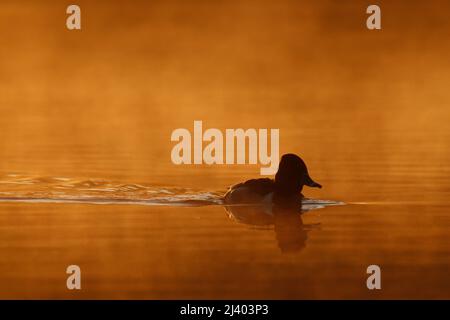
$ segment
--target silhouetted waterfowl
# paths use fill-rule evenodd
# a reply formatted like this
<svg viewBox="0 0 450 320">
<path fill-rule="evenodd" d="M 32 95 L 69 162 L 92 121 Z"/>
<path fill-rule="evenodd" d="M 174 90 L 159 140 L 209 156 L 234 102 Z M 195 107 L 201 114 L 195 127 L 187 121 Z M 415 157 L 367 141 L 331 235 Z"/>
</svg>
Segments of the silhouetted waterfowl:
<svg viewBox="0 0 450 320">
<path fill-rule="evenodd" d="M 277 244 L 280 249 L 283 253 L 290 252 L 296 252 L 302 250 L 306 245 L 309 231 L 320 228 L 320 223 L 308 224 L 303 223 L 301 215 L 303 211 L 301 198 L 294 206 L 292 202 L 280 204 L 275 203 L 272 205 L 233 205 L 225 206 L 225 209 L 230 219 L 243 224 L 249 225 L 255 228 L 265 230 L 269 229 L 274 231 Z"/>
<path fill-rule="evenodd" d="M 269 203 L 276 202 L 281 204 L 298 200 L 304 197 L 301 193 L 304 185 L 311 187 L 321 188 L 322 186 L 310 177 L 306 166 L 303 160 L 298 156 L 294 154 L 285 154 L 282 157 L 274 180 L 268 178 L 252 179 L 245 182 L 234 185 L 227 191 L 224 197 L 225 204 L 246 204 Z"/>
</svg>

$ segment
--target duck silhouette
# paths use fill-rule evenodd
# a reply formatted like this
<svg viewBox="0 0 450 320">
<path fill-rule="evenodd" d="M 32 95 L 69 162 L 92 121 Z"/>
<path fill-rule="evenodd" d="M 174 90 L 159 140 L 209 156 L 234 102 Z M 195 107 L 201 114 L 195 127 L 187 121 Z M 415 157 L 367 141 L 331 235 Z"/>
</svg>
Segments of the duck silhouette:
<svg viewBox="0 0 450 320">
<path fill-rule="evenodd" d="M 310 177 L 305 163 L 300 157 L 294 154 L 284 154 L 281 159 L 278 170 L 274 179 L 267 178 L 253 179 L 231 186 L 223 198 L 225 209 L 230 219 L 245 224 L 262 229 L 273 228 L 278 246 L 282 252 L 296 252 L 305 248 L 309 232 L 321 224 L 304 224 L 301 215 L 305 210 L 301 208 L 304 197 L 301 193 L 303 186 L 321 188 L 322 186 Z"/>
<path fill-rule="evenodd" d="M 224 196 L 223 200 L 226 205 L 235 204 L 263 204 L 268 203 L 286 204 L 291 205 L 296 202 L 299 203 L 305 197 L 300 193 L 305 185 L 310 187 L 321 188 L 322 186 L 311 178 L 305 163 L 300 157 L 294 154 L 284 154 L 281 159 L 278 170 L 274 179 L 267 178 L 253 179 L 231 186 Z"/>
</svg>

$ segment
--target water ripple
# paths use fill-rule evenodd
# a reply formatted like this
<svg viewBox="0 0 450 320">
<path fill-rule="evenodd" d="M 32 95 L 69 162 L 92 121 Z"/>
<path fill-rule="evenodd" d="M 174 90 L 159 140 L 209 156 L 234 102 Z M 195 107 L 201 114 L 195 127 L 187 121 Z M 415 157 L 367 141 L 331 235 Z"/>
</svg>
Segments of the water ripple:
<svg viewBox="0 0 450 320">
<path fill-rule="evenodd" d="M 226 191 L 205 191 L 176 187 L 118 183 L 101 179 L 73 179 L 62 177 L 33 177 L 17 175 L 8 175 L 0 178 L 0 202 L 54 203 L 114 204 L 128 204 L 156 206 L 160 205 L 173 206 L 192 206 L 223 205 L 223 195 Z M 325 207 L 326 206 L 343 204 L 334 201 L 305 199 L 303 206 L 306 211 Z"/>
</svg>

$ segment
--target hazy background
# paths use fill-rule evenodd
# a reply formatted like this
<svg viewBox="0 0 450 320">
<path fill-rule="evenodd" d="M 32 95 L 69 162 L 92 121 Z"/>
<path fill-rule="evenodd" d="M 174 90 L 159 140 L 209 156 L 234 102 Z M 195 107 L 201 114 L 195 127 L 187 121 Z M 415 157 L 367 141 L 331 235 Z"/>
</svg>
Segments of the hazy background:
<svg viewBox="0 0 450 320">
<path fill-rule="evenodd" d="M 0 176 L 12 173 L 92 179 L 99 178 L 132 183 L 161 184 L 223 191 L 228 185 L 259 175 L 259 166 L 175 166 L 170 162 L 171 132 L 177 128 L 193 128 L 193 120 L 202 120 L 204 128 L 280 128 L 280 152 L 300 153 L 309 166 L 312 177 L 325 186 L 322 190 L 306 190 L 306 196 L 352 202 L 400 203 L 404 206 L 376 208 L 346 207 L 324 211 L 321 222 L 339 234 L 327 234 L 305 258 L 311 264 L 304 270 L 300 260 L 283 269 L 286 257 L 268 254 L 278 248 L 258 247 L 258 253 L 272 260 L 272 269 L 248 253 L 228 251 L 227 260 L 216 259 L 229 269 L 224 270 L 197 263 L 210 259 L 214 250 L 188 241 L 192 235 L 187 230 L 196 226 L 185 211 L 144 215 L 145 208 L 119 209 L 132 215 L 95 219 L 95 207 L 78 207 L 2 205 L 4 253 L 0 270 L 5 284 L 20 297 L 20 282 L 31 283 L 30 296 L 61 296 L 55 288 L 43 292 L 33 285 L 33 269 L 19 267 L 40 257 L 49 263 L 43 273 L 62 269 L 52 264 L 58 257 L 69 264 L 81 255 L 87 264 L 100 268 L 91 258 L 103 251 L 102 263 L 113 265 L 127 254 L 136 254 L 137 268 L 147 269 L 157 261 L 161 273 L 141 273 L 137 280 L 166 288 L 152 297 L 234 297 L 234 289 L 222 291 L 212 281 L 221 273 L 228 282 L 239 278 L 241 262 L 233 266 L 233 257 L 241 257 L 245 263 L 260 262 L 252 271 L 257 279 L 250 276 L 248 286 L 262 285 L 258 294 L 273 293 L 275 297 L 360 297 L 368 293 L 360 286 L 330 292 L 320 286 L 330 280 L 308 278 L 319 264 L 326 274 L 348 275 L 348 264 L 360 271 L 373 261 L 363 254 L 373 254 L 393 268 L 392 279 L 418 287 L 403 292 L 401 287 L 387 289 L 386 297 L 403 297 L 407 294 L 423 294 L 427 297 L 449 297 L 448 265 L 449 196 L 450 44 L 450 1 L 376 1 L 382 11 L 382 31 L 370 31 L 366 27 L 368 1 L 245 1 L 165 1 L 76 1 L 82 12 L 82 31 L 70 31 L 65 28 L 67 1 L 0 1 Z M 105 226 L 113 237 L 125 229 L 131 236 L 142 224 L 156 229 L 157 236 L 135 242 L 124 236 L 116 245 L 94 240 Z M 311 289 L 308 293 L 287 289 L 291 281 L 289 277 L 277 287 L 264 281 L 278 268 L 288 276 L 301 271 Z M 165 239 L 178 235 L 176 244 L 169 242 L 157 245 L 158 255 L 142 262 L 142 247 L 151 248 L 160 235 Z M 59 250 L 46 255 L 32 249 L 33 235 L 42 235 L 45 249 L 56 245 L 68 255 L 67 262 Z M 209 274 L 210 288 L 198 295 L 189 289 L 206 270 L 221 271 Z M 147 297 L 125 286 L 127 275 L 106 267 L 112 278 L 125 277 L 122 297 Z M 214 248 L 219 251 L 233 246 L 226 230 Z M 233 228 L 217 209 L 213 227 Z M 176 215 L 185 231 L 170 229 L 169 214 Z M 58 214 L 81 215 L 79 229 Z M 117 291 L 95 289 L 87 297 L 104 297 Z M 208 220 L 214 210 L 202 208 L 193 215 Z M 60 226 L 58 235 L 48 237 L 48 221 Z M 206 223 L 196 236 L 208 240 L 208 230 L 214 229 Z M 64 242 L 64 235 L 72 230 L 81 242 Z M 182 261 L 189 267 L 175 271 L 169 267 Z M 414 272 L 429 267 L 429 279 Z M 22 221 L 16 213 L 31 214 L 31 220 Z M 24 250 L 14 265 L 17 247 Z M 405 273 L 404 267 L 412 265 L 418 270 Z M 21 234 L 21 230 L 28 222 L 31 229 Z M 32 212 L 42 210 L 45 220 Z M 324 263 L 323 255 L 336 258 Z M 356 251 L 362 260 L 351 260 Z M 189 258 L 188 249 L 198 253 Z M 260 297 L 251 292 L 243 297 Z M 43 229 L 31 228 L 42 222 Z M 100 209 L 113 213 L 114 207 Z M 21 242 L 26 234 L 30 242 Z"/>
<path fill-rule="evenodd" d="M 82 31 L 68 31 L 65 26 L 67 1 L 2 1 L 0 9 L 0 106 L 1 110 L 0 171 L 26 171 L 57 175 L 109 175 L 146 180 L 159 174 L 208 176 L 208 184 L 214 184 L 214 176 L 234 173 L 236 166 L 215 169 L 176 167 L 170 162 L 170 133 L 177 127 L 191 128 L 195 119 L 203 120 L 205 128 L 281 128 L 281 152 L 299 152 L 322 180 L 364 175 L 370 165 L 375 170 L 397 171 L 395 165 L 411 158 L 419 160 L 408 174 L 427 170 L 429 161 L 441 164 L 448 174 L 449 108 L 450 25 L 448 1 L 382 1 L 382 31 L 369 31 L 365 26 L 367 1 L 77 1 L 82 10 Z M 328 191 L 340 197 L 349 190 L 334 190 L 330 185 Z M 258 166 L 253 166 L 248 173 L 259 174 Z M 352 166 L 338 166 L 352 159 Z M 357 151 L 349 141 L 359 144 Z"/>
</svg>

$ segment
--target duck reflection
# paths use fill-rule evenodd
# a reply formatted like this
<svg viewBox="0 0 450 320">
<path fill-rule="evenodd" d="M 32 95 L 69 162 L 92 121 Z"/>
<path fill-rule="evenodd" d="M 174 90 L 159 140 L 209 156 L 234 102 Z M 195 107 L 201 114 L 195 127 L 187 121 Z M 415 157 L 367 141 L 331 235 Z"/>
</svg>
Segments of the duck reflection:
<svg viewBox="0 0 450 320">
<path fill-rule="evenodd" d="M 225 206 L 228 216 L 235 221 L 256 227 L 262 229 L 274 229 L 275 233 L 275 238 L 280 249 L 283 253 L 294 252 L 298 252 L 306 247 L 309 231 L 320 228 L 320 224 L 305 224 L 301 216 L 304 212 L 301 205 L 302 199 L 299 197 L 295 202 L 283 203 L 274 203 L 270 206 L 266 205 L 229 205 Z"/>
</svg>

